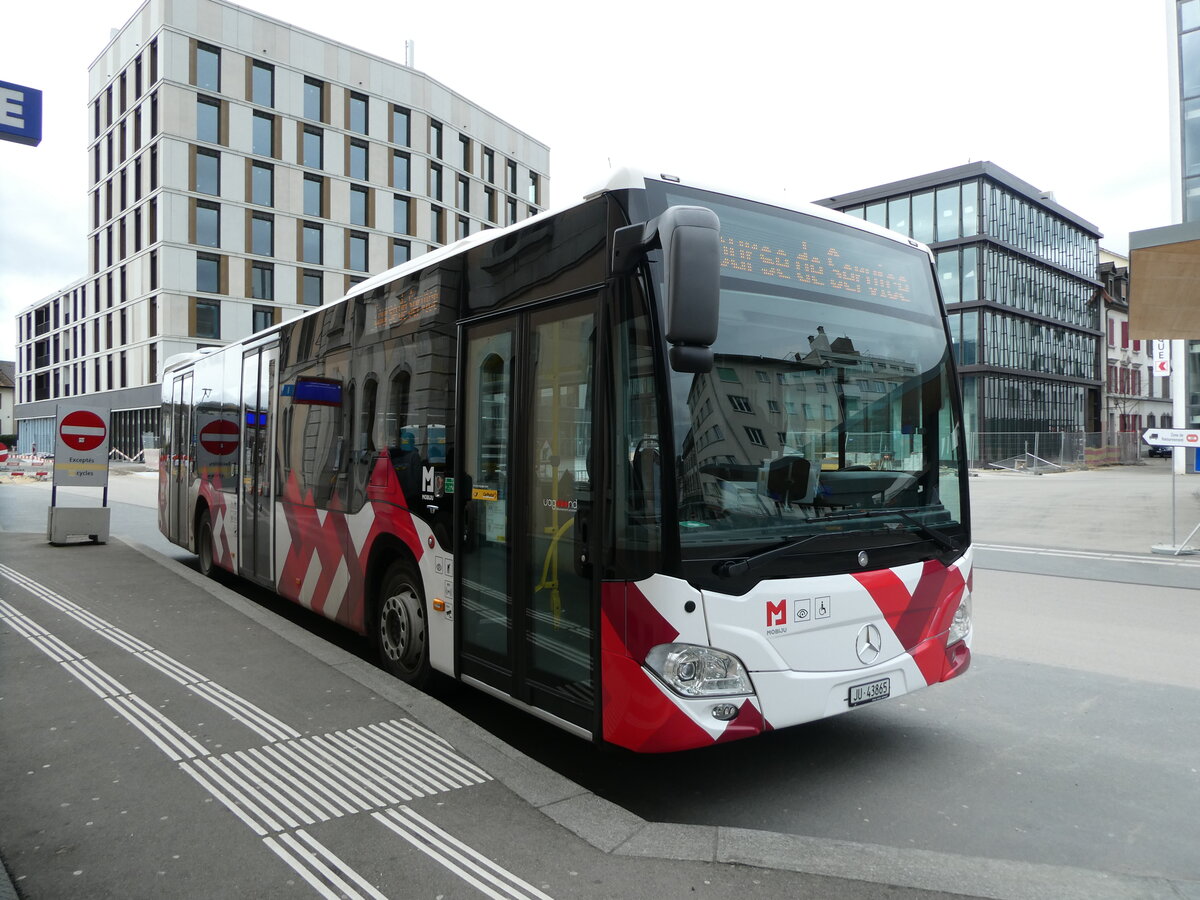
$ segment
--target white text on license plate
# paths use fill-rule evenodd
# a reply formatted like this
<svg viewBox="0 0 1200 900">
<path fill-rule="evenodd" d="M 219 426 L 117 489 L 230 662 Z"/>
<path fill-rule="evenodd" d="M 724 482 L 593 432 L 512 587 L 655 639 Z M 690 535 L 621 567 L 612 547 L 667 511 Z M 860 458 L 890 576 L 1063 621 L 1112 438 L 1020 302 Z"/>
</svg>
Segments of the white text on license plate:
<svg viewBox="0 0 1200 900">
<path fill-rule="evenodd" d="M 890 694 L 890 678 L 884 678 L 868 683 L 852 686 L 849 691 L 848 704 L 853 707 L 888 698 Z"/>
</svg>

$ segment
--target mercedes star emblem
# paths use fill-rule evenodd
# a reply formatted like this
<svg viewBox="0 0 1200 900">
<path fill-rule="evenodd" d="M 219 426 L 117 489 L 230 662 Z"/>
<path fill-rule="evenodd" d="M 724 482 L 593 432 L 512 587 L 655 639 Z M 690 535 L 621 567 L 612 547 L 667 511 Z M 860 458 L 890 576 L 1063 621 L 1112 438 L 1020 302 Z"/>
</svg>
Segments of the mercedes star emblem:
<svg viewBox="0 0 1200 900">
<path fill-rule="evenodd" d="M 867 624 L 860 629 L 856 641 L 856 649 L 858 657 L 864 665 L 869 665 L 877 659 L 882 649 L 882 640 L 879 628 L 872 624 Z"/>
</svg>

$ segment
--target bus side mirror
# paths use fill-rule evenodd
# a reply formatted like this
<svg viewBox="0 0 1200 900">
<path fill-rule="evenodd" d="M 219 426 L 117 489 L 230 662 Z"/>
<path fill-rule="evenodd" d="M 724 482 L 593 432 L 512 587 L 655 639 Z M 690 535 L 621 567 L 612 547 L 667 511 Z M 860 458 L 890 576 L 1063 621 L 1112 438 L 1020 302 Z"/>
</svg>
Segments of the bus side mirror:
<svg viewBox="0 0 1200 900">
<path fill-rule="evenodd" d="M 665 280 L 665 327 L 672 368 L 680 372 L 702 373 L 711 371 L 713 364 L 712 346 L 718 333 L 720 262 L 719 219 L 713 211 L 703 207 L 673 206 L 648 223 L 620 228 L 614 233 L 613 266 L 614 274 L 625 274 L 632 270 L 649 250 L 662 249 Z"/>
</svg>

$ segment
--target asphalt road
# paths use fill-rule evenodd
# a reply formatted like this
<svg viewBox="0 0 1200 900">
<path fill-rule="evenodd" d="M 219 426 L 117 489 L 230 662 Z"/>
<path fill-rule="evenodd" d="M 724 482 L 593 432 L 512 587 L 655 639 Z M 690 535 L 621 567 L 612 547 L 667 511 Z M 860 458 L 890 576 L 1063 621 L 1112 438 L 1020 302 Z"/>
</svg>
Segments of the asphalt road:
<svg viewBox="0 0 1200 900">
<path fill-rule="evenodd" d="M 977 633 L 974 665 L 965 678 L 912 696 L 764 738 L 667 758 L 636 757 L 597 750 L 465 689 L 443 688 L 442 698 L 503 738 L 568 777 L 650 821 L 739 827 L 871 845 L 1167 879 L 1200 885 L 1200 688 L 1193 657 L 1200 632 L 1200 557 L 1153 555 L 1151 547 L 1185 535 L 1200 519 L 1199 478 L 1172 477 L 1165 465 L 1042 476 L 985 473 L 972 481 L 977 560 L 975 582 Z M 158 537 L 153 517 L 154 479 L 130 473 L 113 478 L 113 531 L 185 560 L 189 556 Z M 4 530 L 31 530 L 24 521 L 44 521 L 45 486 L 22 487 L 20 526 L 9 515 Z"/>
</svg>

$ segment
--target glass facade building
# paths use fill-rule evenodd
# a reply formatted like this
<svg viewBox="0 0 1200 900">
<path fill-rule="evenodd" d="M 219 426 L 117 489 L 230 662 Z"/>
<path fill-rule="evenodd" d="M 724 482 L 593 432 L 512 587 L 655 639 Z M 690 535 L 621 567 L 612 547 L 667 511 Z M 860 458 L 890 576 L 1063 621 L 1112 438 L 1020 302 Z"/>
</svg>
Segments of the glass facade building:
<svg viewBox="0 0 1200 900">
<path fill-rule="evenodd" d="M 1178 152 L 1175 156 L 1176 181 L 1176 212 L 1182 222 L 1200 222 L 1200 0 L 1169 0 L 1173 5 L 1173 35 L 1175 42 L 1171 61 L 1176 62 L 1172 94 L 1177 103 Z M 1185 372 L 1185 428 L 1200 428 L 1200 341 L 1190 340 L 1186 342 Z"/>
<path fill-rule="evenodd" d="M 1056 203 L 1052 197 L 990 162 L 980 162 L 821 200 L 816 202 L 899 232 L 931 246 L 962 382 L 966 428 L 972 433 L 1100 431 L 1102 384 L 1102 311 L 1097 300 L 1098 228 Z"/>
</svg>

